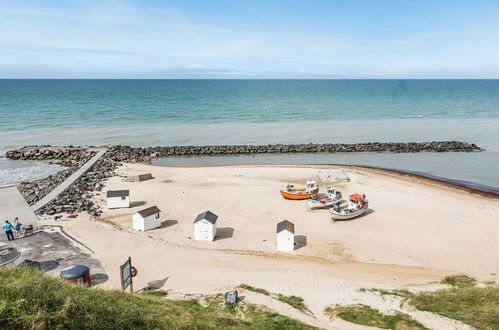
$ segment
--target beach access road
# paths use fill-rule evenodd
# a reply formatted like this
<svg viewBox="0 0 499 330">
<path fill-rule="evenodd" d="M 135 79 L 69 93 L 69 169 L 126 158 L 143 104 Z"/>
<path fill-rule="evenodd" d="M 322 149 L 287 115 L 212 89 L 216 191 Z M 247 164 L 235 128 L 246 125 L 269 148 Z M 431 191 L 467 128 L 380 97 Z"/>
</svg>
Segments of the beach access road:
<svg viewBox="0 0 499 330">
<path fill-rule="evenodd" d="M 15 185 L 10 187 L 0 188 L 0 220 L 2 224 L 8 219 L 14 225 L 14 220 L 17 216 L 24 226 L 37 223 L 38 222 L 38 218 L 33 211 Z"/>
</svg>

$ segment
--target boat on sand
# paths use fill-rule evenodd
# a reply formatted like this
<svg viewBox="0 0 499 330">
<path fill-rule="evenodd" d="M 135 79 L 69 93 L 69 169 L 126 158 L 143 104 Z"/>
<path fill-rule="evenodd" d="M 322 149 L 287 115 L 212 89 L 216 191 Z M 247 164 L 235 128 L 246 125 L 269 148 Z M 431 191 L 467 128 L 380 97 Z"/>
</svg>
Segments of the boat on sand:
<svg viewBox="0 0 499 330">
<path fill-rule="evenodd" d="M 302 200 L 310 198 L 319 192 L 319 186 L 317 182 L 312 180 L 306 180 L 306 188 L 296 188 L 294 185 L 290 184 L 284 189 L 279 190 L 281 194 L 285 199 L 296 200 Z"/>
<path fill-rule="evenodd" d="M 333 188 L 329 187 L 327 189 L 327 194 L 318 194 L 311 197 L 311 199 L 307 200 L 307 206 L 311 209 L 322 209 L 329 208 L 341 202 L 342 200 L 342 193 Z"/>
<path fill-rule="evenodd" d="M 344 205 L 337 205 L 336 207 L 332 207 L 330 210 L 331 215 L 333 220 L 345 220 L 352 219 L 359 216 L 365 212 L 368 208 L 369 203 L 364 193 L 363 195 L 357 194 L 353 194 L 349 196 L 349 200 L 348 204 Z"/>
</svg>

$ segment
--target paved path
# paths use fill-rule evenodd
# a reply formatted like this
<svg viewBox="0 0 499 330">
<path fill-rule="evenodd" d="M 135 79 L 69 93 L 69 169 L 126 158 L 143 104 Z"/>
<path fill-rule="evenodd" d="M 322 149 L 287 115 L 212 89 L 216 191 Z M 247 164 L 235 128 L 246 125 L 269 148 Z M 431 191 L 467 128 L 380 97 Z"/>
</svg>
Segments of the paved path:
<svg viewBox="0 0 499 330">
<path fill-rule="evenodd" d="M 40 200 L 33 205 L 32 208 L 33 211 L 36 211 L 44 206 L 50 202 L 54 199 L 67 188 L 92 167 L 94 163 L 102 157 L 107 150 L 108 149 L 89 149 L 89 151 L 97 151 L 97 154 L 93 157 L 79 169 L 71 175 L 63 182 L 53 190 Z"/>
<path fill-rule="evenodd" d="M 13 224 L 15 217 L 19 217 L 20 220 L 23 225 L 35 224 L 38 220 L 38 218 L 33 211 L 15 185 L 10 187 L 2 188 L 0 190 L 0 219 L 2 226 L 7 219 Z"/>
<path fill-rule="evenodd" d="M 84 264 L 90 268 L 92 284 L 99 284 L 105 282 L 108 278 L 101 264 L 94 256 L 92 251 L 64 231 L 62 227 L 58 225 L 43 225 L 41 226 L 36 226 L 34 233 L 26 236 L 17 237 L 14 241 L 8 242 L 4 234 L 0 235 L 0 246 L 4 246 L 3 251 L 0 247 L 0 267 L 2 266 L 2 262 L 17 265 L 21 263 L 25 260 L 30 260 L 34 262 L 44 271 L 53 276 L 59 277 L 60 271 L 65 268 L 77 264 Z"/>
</svg>

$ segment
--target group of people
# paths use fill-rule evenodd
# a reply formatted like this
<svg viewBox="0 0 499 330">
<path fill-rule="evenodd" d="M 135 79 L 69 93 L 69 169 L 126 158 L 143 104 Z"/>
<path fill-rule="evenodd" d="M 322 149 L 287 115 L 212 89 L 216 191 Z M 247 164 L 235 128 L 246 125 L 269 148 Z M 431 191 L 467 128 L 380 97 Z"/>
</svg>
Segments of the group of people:
<svg viewBox="0 0 499 330">
<path fill-rule="evenodd" d="M 13 233 L 14 229 L 18 238 L 21 234 L 21 231 L 22 225 L 17 216 L 14 221 L 14 225 L 13 225 L 7 220 L 6 220 L 4 225 L 3 226 L 4 231 L 5 229 L 5 233 L 9 241 L 13 241 L 15 239 Z"/>
</svg>

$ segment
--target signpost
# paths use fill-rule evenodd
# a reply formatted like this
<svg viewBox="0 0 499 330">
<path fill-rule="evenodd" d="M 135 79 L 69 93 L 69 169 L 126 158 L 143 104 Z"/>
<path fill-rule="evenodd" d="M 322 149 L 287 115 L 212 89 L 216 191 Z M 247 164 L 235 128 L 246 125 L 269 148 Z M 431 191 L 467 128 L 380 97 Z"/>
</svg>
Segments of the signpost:
<svg viewBox="0 0 499 330">
<path fill-rule="evenodd" d="M 121 283 L 123 291 L 124 290 L 129 286 L 130 286 L 130 292 L 134 293 L 133 292 L 132 267 L 131 261 L 131 257 L 129 257 L 127 261 L 122 265 L 120 267 Z"/>
</svg>

